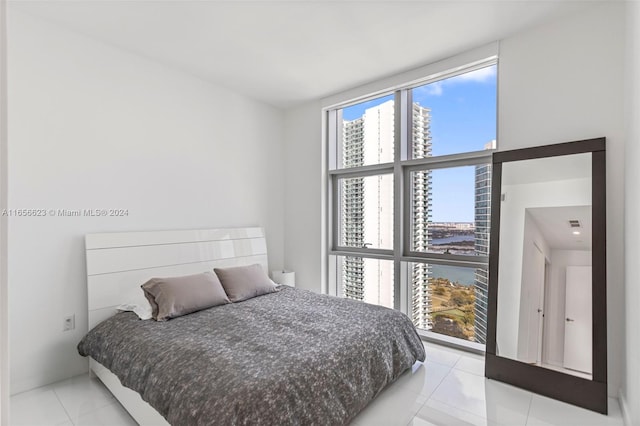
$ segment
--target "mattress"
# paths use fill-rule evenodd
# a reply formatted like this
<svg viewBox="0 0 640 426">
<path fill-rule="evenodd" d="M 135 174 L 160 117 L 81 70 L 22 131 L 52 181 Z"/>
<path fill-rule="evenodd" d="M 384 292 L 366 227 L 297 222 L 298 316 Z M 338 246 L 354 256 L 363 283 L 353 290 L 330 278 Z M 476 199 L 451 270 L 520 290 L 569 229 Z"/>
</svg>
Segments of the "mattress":
<svg viewBox="0 0 640 426">
<path fill-rule="evenodd" d="M 415 328 L 407 316 L 392 309 L 282 286 L 279 291 L 242 302 L 219 306 L 164 322 L 141 321 L 131 312 L 119 313 L 96 326 L 78 344 L 80 355 L 90 356 L 115 374 L 124 386 L 136 391 L 172 425 L 328 425 L 347 424 L 383 389 L 417 361 L 425 361 L 425 352 Z"/>
</svg>

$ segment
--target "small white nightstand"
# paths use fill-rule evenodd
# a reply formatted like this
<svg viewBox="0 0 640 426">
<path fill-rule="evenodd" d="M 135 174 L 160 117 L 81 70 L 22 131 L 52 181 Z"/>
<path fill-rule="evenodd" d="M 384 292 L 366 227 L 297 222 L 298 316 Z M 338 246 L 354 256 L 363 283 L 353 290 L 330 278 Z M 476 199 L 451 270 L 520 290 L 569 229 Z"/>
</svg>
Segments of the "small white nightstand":
<svg viewBox="0 0 640 426">
<path fill-rule="evenodd" d="M 291 271 L 283 270 L 272 270 L 272 280 L 278 284 L 290 286 L 295 288 L 295 272 Z"/>
</svg>

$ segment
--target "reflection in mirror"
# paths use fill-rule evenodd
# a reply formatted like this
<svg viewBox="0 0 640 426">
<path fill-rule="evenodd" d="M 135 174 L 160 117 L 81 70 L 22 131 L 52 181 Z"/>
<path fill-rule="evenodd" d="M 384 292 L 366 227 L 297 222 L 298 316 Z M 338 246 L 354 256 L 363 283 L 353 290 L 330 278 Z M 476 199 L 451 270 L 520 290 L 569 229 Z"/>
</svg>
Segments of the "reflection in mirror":
<svg viewBox="0 0 640 426">
<path fill-rule="evenodd" d="M 497 355 L 588 379 L 592 379 L 592 303 L 591 299 L 592 231 L 592 180 L 591 153 L 562 156 L 503 163 L 500 214 L 500 251 L 496 341 Z"/>
</svg>

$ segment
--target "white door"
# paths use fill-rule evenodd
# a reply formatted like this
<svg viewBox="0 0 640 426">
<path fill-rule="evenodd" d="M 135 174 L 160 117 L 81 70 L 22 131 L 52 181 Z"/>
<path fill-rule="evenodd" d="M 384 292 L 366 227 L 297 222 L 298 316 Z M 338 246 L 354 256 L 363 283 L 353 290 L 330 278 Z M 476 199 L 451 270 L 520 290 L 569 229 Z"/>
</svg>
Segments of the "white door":
<svg viewBox="0 0 640 426">
<path fill-rule="evenodd" d="M 592 373 L 592 270 L 590 266 L 568 266 L 566 272 L 565 330 L 564 341 L 564 367 L 590 374 Z"/>
<path fill-rule="evenodd" d="M 543 336 L 544 326 L 544 313 L 545 301 L 546 289 L 548 285 L 549 279 L 549 268 L 550 266 L 547 262 L 545 257 L 544 261 L 543 272 L 543 276 L 541 286 L 542 286 L 539 290 L 538 326 L 537 354 L 537 363 L 542 364 L 543 360 L 543 342 L 544 334 Z"/>
<path fill-rule="evenodd" d="M 535 243 L 532 242 L 524 247 L 522 272 L 522 282 L 520 306 L 520 314 L 518 330 L 518 355 L 517 359 L 523 362 L 534 364 L 539 362 L 542 310 L 544 294 L 545 264 L 545 256 Z"/>
<path fill-rule="evenodd" d="M 528 337 L 529 341 L 528 348 L 529 352 L 528 359 L 535 363 L 540 363 L 542 323 L 542 313 L 544 293 L 545 267 L 545 257 L 541 250 L 534 244 L 532 267 L 531 287 L 529 306 L 529 314 L 530 318 L 529 323 L 530 328 Z"/>
</svg>

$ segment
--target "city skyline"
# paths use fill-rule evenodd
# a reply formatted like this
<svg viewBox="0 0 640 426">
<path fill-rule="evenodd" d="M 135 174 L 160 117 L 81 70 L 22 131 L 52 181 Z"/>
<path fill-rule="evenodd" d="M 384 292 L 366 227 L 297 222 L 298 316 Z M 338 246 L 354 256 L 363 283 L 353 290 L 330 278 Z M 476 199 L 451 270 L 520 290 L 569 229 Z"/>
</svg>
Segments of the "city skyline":
<svg viewBox="0 0 640 426">
<path fill-rule="evenodd" d="M 488 254 L 490 214 L 491 164 L 474 165 L 410 171 L 411 196 L 410 200 L 411 251 L 471 256 Z M 495 67 L 490 67 L 412 89 L 412 103 L 410 109 L 412 124 L 409 135 L 410 157 L 414 159 L 472 151 L 495 149 Z M 410 316 L 416 327 L 483 343 L 486 339 L 487 269 L 413 262 L 409 266 L 409 282 L 411 298 Z M 393 249 L 393 193 L 393 174 L 376 175 L 341 179 L 339 184 L 341 201 L 341 246 Z M 347 168 L 394 162 L 395 118 L 394 96 L 390 95 L 344 108 L 340 113 L 342 131 L 339 155 L 340 167 Z M 344 296 L 394 308 L 394 261 L 345 255 L 340 261 Z"/>
<path fill-rule="evenodd" d="M 414 104 L 430 110 L 430 135 L 431 149 L 430 156 L 444 155 L 485 149 L 485 144 L 496 140 L 496 116 L 497 82 L 496 78 L 497 67 L 494 65 L 464 74 L 417 87 L 411 90 Z M 474 222 L 475 218 L 474 190 L 475 170 L 474 166 L 437 170 L 431 182 L 432 198 L 432 221 L 437 222 Z M 351 121 L 362 117 L 366 110 L 394 100 L 394 95 L 388 95 L 341 109 L 344 121 Z"/>
</svg>

